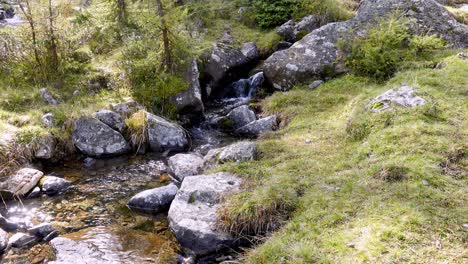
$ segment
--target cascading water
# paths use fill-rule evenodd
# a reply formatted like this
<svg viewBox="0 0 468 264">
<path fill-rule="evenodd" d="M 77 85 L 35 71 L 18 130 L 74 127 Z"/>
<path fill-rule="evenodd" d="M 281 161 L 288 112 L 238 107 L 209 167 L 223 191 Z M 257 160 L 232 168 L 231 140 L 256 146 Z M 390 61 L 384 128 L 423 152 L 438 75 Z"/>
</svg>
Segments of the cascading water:
<svg viewBox="0 0 468 264">
<path fill-rule="evenodd" d="M 194 142 L 194 151 L 204 154 L 210 149 L 225 145 L 235 140 L 230 134 L 220 128 L 219 122 L 224 118 L 234 109 L 243 105 L 247 105 L 256 94 L 258 90 L 264 82 L 264 76 L 263 72 L 259 72 L 246 79 L 241 79 L 228 85 L 225 90 L 223 98 L 217 99 L 207 103 L 206 106 L 205 120 L 198 125 L 189 130 Z"/>
</svg>

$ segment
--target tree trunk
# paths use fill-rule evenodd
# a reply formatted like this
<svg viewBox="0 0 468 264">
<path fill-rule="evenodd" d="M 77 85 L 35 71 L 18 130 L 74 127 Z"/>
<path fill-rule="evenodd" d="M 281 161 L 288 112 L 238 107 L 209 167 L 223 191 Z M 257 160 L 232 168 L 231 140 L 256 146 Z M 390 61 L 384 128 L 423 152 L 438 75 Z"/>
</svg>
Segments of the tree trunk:
<svg viewBox="0 0 468 264">
<path fill-rule="evenodd" d="M 49 29 L 50 45 L 49 50 L 51 58 L 51 67 L 54 71 L 58 70 L 59 62 L 58 57 L 57 44 L 56 39 L 53 22 L 53 17 L 52 4 L 51 0 L 49 0 L 49 7 L 48 5 L 49 13 Z"/>
<path fill-rule="evenodd" d="M 168 27 L 167 27 L 164 15 L 164 11 L 163 6 L 161 0 L 156 0 L 157 5 L 158 9 L 158 14 L 161 20 L 161 26 L 163 42 L 164 47 L 163 54 L 164 59 L 163 63 L 163 67 L 168 71 L 172 73 L 173 69 L 170 46 L 169 33 Z"/>
<path fill-rule="evenodd" d="M 118 15 L 117 19 L 118 19 L 119 24 L 126 24 L 126 7 L 125 0 L 115 0 L 117 1 Z"/>
<path fill-rule="evenodd" d="M 39 57 L 39 53 L 37 44 L 37 40 L 35 24 L 31 11 L 31 6 L 30 8 L 29 0 L 25 0 L 26 5 L 27 9 L 27 13 L 21 2 L 18 2 L 19 4 L 20 9 L 28 22 L 28 23 L 30 27 L 32 37 L 31 40 L 32 43 L 35 60 L 39 68 L 43 68 Z"/>
</svg>

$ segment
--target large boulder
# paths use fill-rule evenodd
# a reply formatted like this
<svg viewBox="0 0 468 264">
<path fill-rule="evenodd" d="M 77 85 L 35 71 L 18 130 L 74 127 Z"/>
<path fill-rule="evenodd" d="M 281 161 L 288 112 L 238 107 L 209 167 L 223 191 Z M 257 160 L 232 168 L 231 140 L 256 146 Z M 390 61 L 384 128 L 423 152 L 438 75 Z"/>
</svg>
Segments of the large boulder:
<svg viewBox="0 0 468 264">
<path fill-rule="evenodd" d="M 35 169 L 29 168 L 24 168 L 19 170 L 5 181 L 1 183 L 0 189 L 5 190 L 17 196 L 25 196 L 37 185 L 44 174 L 40 171 Z"/>
<path fill-rule="evenodd" d="M 257 137 L 264 133 L 273 131 L 277 128 L 278 124 L 278 120 L 276 116 L 272 115 L 258 120 L 256 120 L 244 126 L 239 128 L 234 131 L 234 134 L 245 137 Z"/>
<path fill-rule="evenodd" d="M 256 120 L 256 116 L 254 112 L 250 110 L 248 105 L 243 105 L 241 106 L 236 108 L 231 111 L 227 116 L 228 120 L 229 120 L 231 125 L 232 125 L 232 128 L 236 129 L 248 124 Z"/>
<path fill-rule="evenodd" d="M 173 232 L 182 246 L 197 255 L 204 255 L 215 252 L 224 248 L 235 246 L 237 240 L 229 234 L 218 229 L 217 226 L 218 217 L 217 212 L 220 207 L 220 203 L 227 194 L 237 191 L 241 183 L 240 179 L 234 175 L 229 173 L 217 173 L 217 174 L 193 176 L 185 179 L 169 210 L 168 216 L 170 227 Z"/>
<path fill-rule="evenodd" d="M 223 92 L 224 87 L 242 76 L 247 74 L 250 68 L 258 61 L 259 57 L 256 46 L 252 43 L 245 43 L 241 49 L 222 42 L 213 43 L 213 46 L 210 52 L 203 55 L 204 64 L 202 76 L 202 82 L 205 87 L 205 96 L 217 98 L 223 95 L 224 91 Z"/>
<path fill-rule="evenodd" d="M 319 79 L 324 76 L 340 74 L 347 70 L 338 58 L 341 57 L 337 45 L 338 41 L 365 34 L 366 30 L 380 19 L 398 10 L 406 17 L 411 18 L 410 28 L 414 33 L 435 34 L 444 38 L 453 47 L 463 48 L 468 46 L 468 27 L 456 21 L 447 11 L 444 7 L 432 0 L 365 0 L 361 5 L 355 17 L 349 21 L 328 24 L 313 31 L 288 49 L 276 52 L 266 60 L 263 67 L 267 79 L 276 90 L 288 90 L 296 84 Z"/>
<path fill-rule="evenodd" d="M 199 72 L 196 58 L 194 59 L 191 66 L 186 78 L 189 83 L 189 86 L 187 90 L 172 97 L 171 98 L 175 104 L 177 111 L 181 117 L 181 120 L 187 123 L 193 122 L 194 119 L 199 119 L 203 117 L 204 109 L 204 105 L 202 99 L 202 95 L 201 86 L 199 80 Z"/>
<path fill-rule="evenodd" d="M 202 172 L 204 164 L 203 158 L 195 154 L 178 154 L 169 158 L 168 165 L 174 176 L 178 181 L 183 181 L 186 176 L 191 176 L 200 174 Z"/>
<path fill-rule="evenodd" d="M 121 134 L 102 122 L 94 118 L 88 117 L 84 117 L 74 122 L 72 137 L 73 142 L 77 148 L 87 156 L 96 157 L 104 157 L 120 155 L 127 153 L 130 149 L 129 144 Z"/>
<path fill-rule="evenodd" d="M 113 111 L 107 110 L 104 109 L 99 111 L 95 114 L 97 119 L 110 127 L 115 130 L 121 133 L 123 130 L 125 126 L 125 122 L 121 115 Z"/>
<path fill-rule="evenodd" d="M 135 211 L 140 212 L 152 214 L 156 214 L 168 209 L 176 194 L 178 190 L 177 186 L 171 183 L 169 185 L 148 190 L 143 191 L 137 194 L 130 199 L 127 205 L 129 208 Z"/>
<path fill-rule="evenodd" d="M 226 147 L 219 153 L 218 157 L 218 161 L 222 163 L 232 161 L 236 161 L 236 162 L 252 160 L 256 159 L 258 151 L 256 143 L 247 141 L 235 143 Z"/>
<path fill-rule="evenodd" d="M 71 182 L 62 178 L 61 178 L 54 176 L 46 176 L 41 179 L 40 184 L 43 192 L 48 195 L 51 196 L 58 194 L 66 190 L 71 184 Z"/>
<path fill-rule="evenodd" d="M 124 102 L 112 105 L 112 109 L 113 111 L 118 113 L 119 114 L 123 117 L 126 118 L 130 116 L 134 113 L 135 113 L 142 108 L 141 107 L 137 102 L 133 101 L 126 101 L 128 102 Z"/>
<path fill-rule="evenodd" d="M 189 148 L 189 143 L 187 135 L 184 129 L 180 125 L 170 122 L 163 118 L 150 113 L 146 113 L 147 120 L 147 124 L 148 138 L 151 150 L 155 152 L 165 152 L 163 151 L 180 152 L 184 151 Z"/>
</svg>

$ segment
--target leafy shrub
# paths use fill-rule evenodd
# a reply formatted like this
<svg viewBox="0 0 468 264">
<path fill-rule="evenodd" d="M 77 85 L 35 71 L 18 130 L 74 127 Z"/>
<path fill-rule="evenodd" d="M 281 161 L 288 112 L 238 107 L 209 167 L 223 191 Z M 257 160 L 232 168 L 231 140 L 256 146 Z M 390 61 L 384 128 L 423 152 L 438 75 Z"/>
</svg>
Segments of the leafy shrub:
<svg viewBox="0 0 468 264">
<path fill-rule="evenodd" d="M 369 76 L 381 81 L 385 80 L 393 76 L 396 71 L 405 64 L 430 51 L 444 47 L 443 40 L 434 36 L 420 36 L 416 35 L 412 36 L 407 25 L 408 20 L 400 19 L 393 15 L 382 20 L 374 27 L 370 29 L 366 35 L 362 37 L 357 37 L 346 43 L 339 43 L 339 47 L 347 55 L 345 61 L 346 65 L 356 74 L 365 76 Z"/>
<path fill-rule="evenodd" d="M 400 181 L 406 178 L 407 173 L 408 169 L 406 168 L 394 165 L 388 165 L 386 166 L 379 170 L 380 171 L 373 176 L 377 179 L 379 179 L 388 182 L 395 182 Z"/>
<path fill-rule="evenodd" d="M 296 7 L 296 1 L 292 0 L 253 0 L 253 6 L 256 10 L 256 20 L 260 27 L 265 28 L 269 28 L 280 25 L 285 22 L 291 18 L 294 12 L 294 8 Z"/>
</svg>

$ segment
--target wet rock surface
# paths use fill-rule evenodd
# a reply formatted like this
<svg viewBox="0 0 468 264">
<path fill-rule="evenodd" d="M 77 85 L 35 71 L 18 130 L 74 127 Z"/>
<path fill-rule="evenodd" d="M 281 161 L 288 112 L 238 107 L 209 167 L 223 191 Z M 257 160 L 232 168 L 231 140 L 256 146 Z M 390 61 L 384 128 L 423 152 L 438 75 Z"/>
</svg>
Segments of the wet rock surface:
<svg viewBox="0 0 468 264">
<path fill-rule="evenodd" d="M 8 233 L 2 229 L 0 227 L 0 253 L 4 251 L 7 247 L 8 243 Z"/>
<path fill-rule="evenodd" d="M 46 194 L 50 196 L 56 195 L 60 193 L 65 191 L 71 184 L 71 182 L 59 177 L 53 176 L 46 176 L 41 179 L 40 184 L 42 191 Z"/>
<path fill-rule="evenodd" d="M 1 188 L 7 190 L 12 193 L 16 196 L 24 196 L 30 192 L 38 183 L 43 176 L 43 172 L 35 169 L 29 168 L 24 168 L 19 170 L 14 174 L 8 178 L 6 182 L 3 182 Z"/>
<path fill-rule="evenodd" d="M 132 197 L 127 204 L 129 208 L 135 211 L 140 212 L 151 214 L 156 214 L 168 209 L 176 194 L 178 190 L 177 186 L 171 183 L 169 185 L 148 190 L 139 193 Z"/>
<path fill-rule="evenodd" d="M 184 180 L 180 189 L 171 205 L 168 216 L 171 229 L 182 246 L 197 255 L 204 255 L 215 252 L 222 249 L 231 247 L 236 244 L 236 240 L 227 233 L 221 231 L 216 228 L 217 212 L 223 197 L 230 193 L 238 190 L 242 181 L 233 174 L 225 173 L 217 173 L 219 174 L 204 175 L 188 177 Z"/>
<path fill-rule="evenodd" d="M 102 122 L 94 118 L 89 117 L 85 117 L 75 121 L 74 123 L 72 137 L 73 142 L 76 147 L 87 156 L 96 157 L 106 157 L 120 155 L 126 153 L 130 150 L 130 146 L 121 134 Z"/>
<path fill-rule="evenodd" d="M 22 233 L 17 233 L 13 235 L 12 235 L 9 240 L 8 242 L 8 246 L 15 248 L 22 248 L 30 246 L 38 242 L 38 239 L 34 236 L 28 234 Z"/>
<path fill-rule="evenodd" d="M 227 116 L 227 117 L 231 123 L 233 128 L 238 128 L 248 124 L 256 120 L 256 116 L 254 112 L 252 110 L 251 111 L 247 105 L 243 105 L 231 111 Z"/>
</svg>

